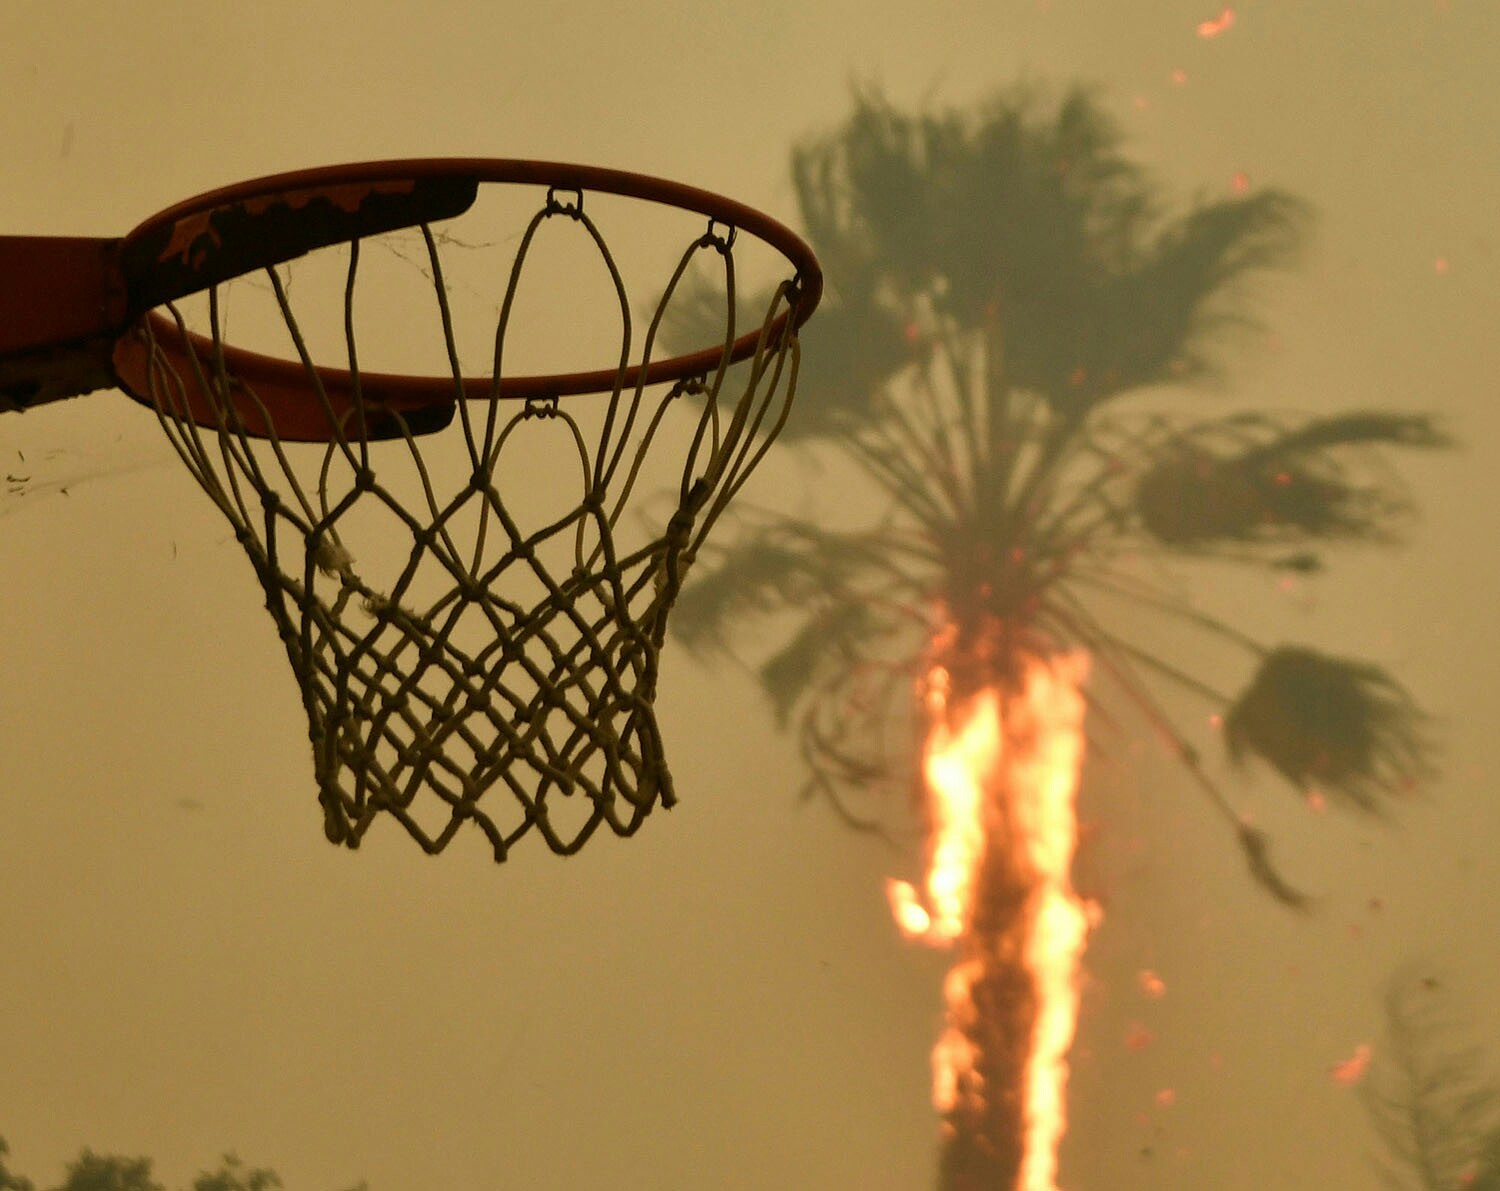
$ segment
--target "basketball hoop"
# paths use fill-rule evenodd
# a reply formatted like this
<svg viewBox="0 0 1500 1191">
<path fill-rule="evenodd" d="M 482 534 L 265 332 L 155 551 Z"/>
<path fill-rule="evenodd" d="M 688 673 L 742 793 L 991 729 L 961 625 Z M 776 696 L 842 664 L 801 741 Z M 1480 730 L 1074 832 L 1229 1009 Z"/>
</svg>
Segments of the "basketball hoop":
<svg viewBox="0 0 1500 1191">
<path fill-rule="evenodd" d="M 641 175 L 547 162 L 427 160 L 354 165 L 282 175 L 218 190 L 162 212 L 119 241 L 0 240 L 0 271 L 20 270 L 45 255 L 71 263 L 69 302 L 49 320 L 5 331 L 10 303 L 0 297 L 0 392 L 19 408 L 113 383 L 152 408 L 190 473 L 228 520 L 251 562 L 302 692 L 327 838 L 354 848 L 382 814 L 395 818 L 428 853 L 440 852 L 467 821 L 482 830 L 498 862 L 533 828 L 557 854 L 577 851 L 601 825 L 630 836 L 654 808 L 676 801 L 653 708 L 667 614 L 704 537 L 762 459 L 791 409 L 798 365 L 797 332 L 819 301 L 822 275 L 810 248 L 778 222 L 723 197 Z M 544 375 L 508 376 L 504 364 L 517 291 L 538 230 L 556 219 L 577 227 L 609 273 L 623 328 L 617 357 L 592 370 Z M 469 210 L 482 184 L 535 189 L 538 197 L 499 297 L 489 374 L 463 374 L 437 224 Z M 447 374 L 416 375 L 363 370 L 354 329 L 363 244 L 385 232 L 419 230 L 432 315 L 446 349 Z M 622 196 L 703 217 L 662 286 L 637 354 L 623 277 L 589 208 L 590 195 Z M 343 368 L 316 361 L 277 265 L 330 245 L 345 251 Z M 725 297 L 722 339 L 683 356 L 653 354 L 669 306 L 690 266 L 705 259 L 723 272 Z M 295 351 L 282 359 L 227 343 L 220 285 L 261 270 Z M 753 328 L 736 334 L 736 239 L 744 235 L 772 247 L 791 268 Z M 516 463 L 548 451 L 560 461 L 551 506 L 537 516 Z M 649 470 L 670 443 L 682 451 L 669 472 L 670 501 L 653 515 Z M 206 325 L 195 326 L 181 299 L 206 295 Z"/>
</svg>

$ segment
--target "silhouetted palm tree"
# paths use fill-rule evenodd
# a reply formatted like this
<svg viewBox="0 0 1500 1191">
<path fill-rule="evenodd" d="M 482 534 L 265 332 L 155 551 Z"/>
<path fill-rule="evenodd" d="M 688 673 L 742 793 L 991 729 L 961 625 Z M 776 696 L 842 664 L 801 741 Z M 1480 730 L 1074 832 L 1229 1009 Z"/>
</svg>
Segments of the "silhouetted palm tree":
<svg viewBox="0 0 1500 1191">
<path fill-rule="evenodd" d="M 1419 716 L 1403 689 L 1379 666 L 1294 645 L 1266 646 L 1193 605 L 1166 581 L 1165 563 L 1223 563 L 1310 575 L 1336 542 L 1390 542 L 1408 503 L 1373 448 L 1438 445 L 1445 441 L 1428 417 L 1368 409 L 1328 416 L 1216 411 L 1164 395 L 1215 378 L 1230 332 L 1249 327 L 1244 284 L 1291 261 L 1308 220 L 1302 204 L 1279 191 L 1244 194 L 1168 215 L 1150 178 L 1123 154 L 1120 134 L 1088 92 L 1076 89 L 1053 107 L 1013 90 L 974 113 L 903 114 L 874 93 L 860 94 L 848 123 L 794 151 L 793 174 L 805 229 L 826 270 L 830 294 L 807 338 L 798 404 L 781 441 L 851 460 L 880 495 L 861 526 L 845 506 L 828 510 L 841 527 L 765 509 L 740 512 L 737 533 L 701 560 L 678 605 L 676 627 L 691 648 L 728 648 L 744 627 L 787 631 L 758 671 L 781 723 L 794 727 L 815 790 L 859 826 L 877 821 L 854 803 L 885 785 L 913 789 L 924 722 L 917 691 L 935 663 L 950 675 L 953 705 L 985 687 L 1013 693 L 1028 659 L 1082 649 L 1092 657 L 1091 715 L 1121 699 L 1147 715 L 1234 833 L 1257 880 L 1283 903 L 1304 899 L 1271 865 L 1264 835 L 1244 822 L 1208 775 L 1162 697 L 1171 688 L 1205 700 L 1220 716 L 1231 758 L 1259 755 L 1296 786 L 1369 813 L 1425 771 Z M 980 1020 L 965 1026 L 993 1107 L 983 1121 L 949 1116 L 942 1181 L 947 1188 L 1010 1186 L 1017 1158 L 1017 1036 L 1032 1019 L 1015 970 L 999 970 L 973 993 Z M 1125 633 L 1144 614 L 1243 649 L 1256 666 L 1248 688 L 1232 698 L 1189 664 L 1170 660 L 1156 630 Z M 992 951 L 1017 911 L 1015 882 L 997 848 L 981 873 L 971 943 Z M 710 294 L 676 302 L 676 335 L 699 340 L 709 329 Z"/>
</svg>

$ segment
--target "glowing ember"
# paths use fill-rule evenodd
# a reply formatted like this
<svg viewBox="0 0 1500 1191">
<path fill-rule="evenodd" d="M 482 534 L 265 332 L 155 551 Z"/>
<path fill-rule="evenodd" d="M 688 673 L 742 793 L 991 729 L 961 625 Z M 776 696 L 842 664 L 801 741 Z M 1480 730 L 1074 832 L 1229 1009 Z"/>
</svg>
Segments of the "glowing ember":
<svg viewBox="0 0 1500 1191">
<path fill-rule="evenodd" d="M 1200 22 L 1197 27 L 1197 35 L 1206 39 L 1217 37 L 1233 25 L 1235 20 L 1235 13 L 1233 8 L 1225 7 L 1218 17 Z"/>
<path fill-rule="evenodd" d="M 1358 1083 L 1364 1078 L 1373 1056 L 1372 1048 L 1367 1044 L 1358 1044 L 1351 1057 L 1334 1064 L 1330 1069 L 1330 1074 L 1335 1083 L 1345 1086 L 1352 1086 Z"/>
<path fill-rule="evenodd" d="M 915 889 L 910 883 L 893 879 L 887 881 L 887 892 L 893 915 L 903 934 L 912 938 L 928 939 L 932 921 L 931 915 L 921 904 Z"/>
<path fill-rule="evenodd" d="M 1067 1053 L 1074 1037 L 1078 1008 L 1078 965 L 1097 908 L 1085 904 L 1071 888 L 1070 871 L 1077 840 L 1075 797 L 1083 755 L 1081 684 L 1087 660 L 1077 656 L 1028 663 L 1019 691 L 1003 699 L 1000 690 L 987 687 L 950 709 L 951 680 L 940 666 L 928 678 L 926 701 L 931 724 L 922 762 L 931 824 L 930 859 L 921 894 L 908 882 L 888 881 L 887 892 L 894 918 L 905 935 L 937 946 L 963 940 L 965 957 L 951 969 L 945 982 L 946 1026 L 933 1051 L 933 1103 L 944 1116 L 961 1109 L 979 1118 L 987 1104 L 981 1044 L 997 1023 L 980 1021 L 974 989 L 1019 962 L 1034 992 L 1034 1010 L 1023 1070 L 1017 1073 L 1023 1139 L 1018 1191 L 1056 1191 L 1057 1148 L 1066 1128 Z M 1018 930 L 1001 934 L 975 925 L 975 895 L 981 867 L 998 863 L 1025 892 Z"/>
<path fill-rule="evenodd" d="M 1127 1050 L 1133 1053 L 1139 1053 L 1150 1047 L 1155 1039 L 1154 1034 L 1140 1022 L 1132 1023 L 1125 1036 L 1124 1043 Z"/>
</svg>

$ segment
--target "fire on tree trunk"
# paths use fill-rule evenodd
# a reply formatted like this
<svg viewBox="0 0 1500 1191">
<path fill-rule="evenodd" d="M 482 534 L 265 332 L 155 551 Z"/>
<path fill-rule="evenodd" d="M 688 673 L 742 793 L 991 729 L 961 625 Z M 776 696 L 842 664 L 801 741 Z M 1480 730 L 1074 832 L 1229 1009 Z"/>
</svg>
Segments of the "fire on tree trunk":
<svg viewBox="0 0 1500 1191">
<path fill-rule="evenodd" d="M 933 1103 L 945 1120 L 941 1186 L 947 1191 L 1054 1191 L 1058 1145 L 1065 1129 L 1066 1056 L 1077 1021 L 1077 968 L 1093 912 L 1071 890 L 1070 868 L 1077 835 L 1074 802 L 1083 752 L 1082 655 L 1027 659 L 1011 681 L 998 676 L 970 691 L 957 691 L 949 674 L 971 668 L 933 664 L 925 693 L 930 726 L 922 766 L 931 830 L 925 897 L 903 881 L 888 887 L 897 921 L 909 936 L 957 950 L 945 986 L 945 1027 L 933 1051 Z"/>
</svg>

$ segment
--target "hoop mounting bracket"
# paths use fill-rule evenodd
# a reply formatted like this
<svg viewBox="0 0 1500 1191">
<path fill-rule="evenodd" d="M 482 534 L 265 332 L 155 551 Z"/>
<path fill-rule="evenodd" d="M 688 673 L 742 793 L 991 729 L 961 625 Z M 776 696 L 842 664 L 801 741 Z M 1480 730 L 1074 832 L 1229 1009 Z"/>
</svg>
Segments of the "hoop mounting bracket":
<svg viewBox="0 0 1500 1191">
<path fill-rule="evenodd" d="M 115 385 L 111 357 L 112 347 L 129 322 L 127 293 L 119 266 L 120 240 L 78 237 L 0 236 L 0 343 L 0 409 L 21 409 Z"/>
</svg>

